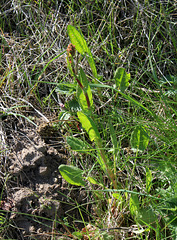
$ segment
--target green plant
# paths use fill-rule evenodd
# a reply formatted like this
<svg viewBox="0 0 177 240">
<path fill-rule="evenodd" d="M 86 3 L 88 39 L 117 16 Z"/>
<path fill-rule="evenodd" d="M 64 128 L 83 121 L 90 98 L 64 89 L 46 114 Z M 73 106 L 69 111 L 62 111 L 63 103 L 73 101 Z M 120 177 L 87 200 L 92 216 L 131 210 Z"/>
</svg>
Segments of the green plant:
<svg viewBox="0 0 177 240">
<path fill-rule="evenodd" d="M 103 141 L 98 129 L 97 117 L 94 113 L 94 103 L 91 88 L 108 88 L 116 92 L 116 96 L 120 94 L 134 104 L 140 107 L 153 116 L 153 113 L 150 111 L 140 103 L 128 95 L 124 93 L 127 87 L 129 86 L 130 74 L 127 74 L 124 68 L 118 68 L 115 72 L 114 76 L 115 86 L 113 87 L 106 85 L 88 81 L 88 77 L 81 67 L 77 75 L 74 62 L 75 50 L 77 50 L 84 58 L 84 55 L 87 59 L 93 74 L 94 75 L 90 77 L 94 82 L 97 75 L 96 69 L 92 54 L 88 47 L 86 42 L 83 37 L 74 27 L 69 25 L 68 28 L 68 32 L 71 42 L 68 47 L 67 52 L 67 63 L 71 74 L 77 83 L 76 92 L 77 101 L 79 105 L 79 112 L 77 109 L 77 118 L 88 135 L 91 142 L 94 142 L 97 154 L 93 154 L 100 166 L 100 170 L 104 172 L 111 182 L 110 185 L 113 190 L 112 197 L 120 204 L 127 202 L 126 198 L 128 197 L 127 193 L 131 193 L 130 202 L 130 211 L 132 215 L 138 223 L 150 225 L 148 226 L 154 229 L 151 223 L 157 222 L 157 217 L 153 210 L 147 210 L 145 206 L 140 207 L 140 205 L 136 191 L 128 191 L 128 189 L 123 189 L 123 185 L 118 181 L 117 174 L 117 166 L 116 161 L 119 148 L 116 136 L 115 136 L 113 127 L 110 120 L 108 120 L 108 128 L 110 132 L 111 139 L 113 146 L 113 158 L 104 150 Z M 69 165 L 60 165 L 59 170 L 64 179 L 71 184 L 79 186 L 86 186 L 87 180 L 91 184 L 95 184 L 101 186 L 103 190 L 108 190 L 102 183 L 101 179 L 96 180 L 92 175 L 91 171 L 82 170 L 75 166 Z M 131 139 L 132 150 L 136 151 L 136 157 L 132 173 L 133 177 L 136 165 L 136 160 L 138 157 L 138 153 L 145 151 L 148 145 L 149 141 L 148 128 L 142 125 L 138 125 L 132 132 Z M 73 151 L 90 154 L 92 150 L 88 145 L 88 143 L 72 136 L 68 136 L 66 139 L 67 143 Z M 148 194 L 152 186 L 152 172 L 147 167 L 146 174 L 146 188 Z M 126 192 L 124 196 L 120 195 L 119 192 Z M 148 218 L 145 213 L 147 211 L 149 212 Z M 115 159 L 113 161 L 109 159 Z"/>
</svg>

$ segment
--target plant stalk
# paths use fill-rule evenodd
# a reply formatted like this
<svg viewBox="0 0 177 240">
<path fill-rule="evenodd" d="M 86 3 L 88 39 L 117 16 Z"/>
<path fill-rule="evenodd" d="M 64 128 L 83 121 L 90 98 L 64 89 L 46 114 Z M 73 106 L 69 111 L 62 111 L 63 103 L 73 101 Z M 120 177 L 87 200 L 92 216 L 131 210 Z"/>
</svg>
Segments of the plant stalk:
<svg viewBox="0 0 177 240">
<path fill-rule="evenodd" d="M 97 145 L 102 159 L 106 168 L 107 173 L 113 185 L 114 189 L 118 189 L 117 183 L 115 177 L 114 173 L 112 171 L 107 164 L 107 159 L 104 151 L 102 147 L 102 143 L 101 145 L 100 141 L 97 140 L 96 142 L 96 146 Z"/>
</svg>

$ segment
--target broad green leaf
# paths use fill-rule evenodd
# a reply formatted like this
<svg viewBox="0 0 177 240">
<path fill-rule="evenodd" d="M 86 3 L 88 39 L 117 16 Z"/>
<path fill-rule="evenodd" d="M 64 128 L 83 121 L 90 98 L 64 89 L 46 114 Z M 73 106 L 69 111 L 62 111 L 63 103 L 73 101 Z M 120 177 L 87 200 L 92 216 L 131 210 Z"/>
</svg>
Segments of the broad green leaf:
<svg viewBox="0 0 177 240">
<path fill-rule="evenodd" d="M 79 53 L 84 55 L 85 53 L 89 53 L 89 50 L 86 42 L 84 38 L 76 29 L 76 28 L 70 25 L 68 25 L 67 29 L 69 37 L 71 42 L 75 47 L 76 49 Z"/>
<path fill-rule="evenodd" d="M 85 55 L 88 61 L 92 71 L 94 77 L 97 78 L 97 72 L 95 64 L 94 59 L 90 50 L 88 47 L 87 43 L 84 38 L 79 32 L 76 28 L 70 25 L 68 25 L 67 29 L 69 37 L 71 42 L 75 47 L 78 52 L 83 55 Z"/>
<path fill-rule="evenodd" d="M 91 110 L 93 106 L 93 102 L 91 89 L 88 83 L 87 77 L 86 76 L 82 68 L 80 70 L 79 79 L 82 84 L 84 88 L 83 91 L 79 85 L 77 87 L 77 97 L 79 100 L 80 105 L 83 111 L 88 114 L 91 114 Z M 90 104 L 90 108 L 88 108 L 88 104 L 86 98 L 86 94 L 87 94 Z"/>
<path fill-rule="evenodd" d="M 151 189 L 152 185 L 152 179 L 153 181 L 152 174 L 152 173 L 150 169 L 148 168 L 146 168 L 146 191 L 149 193 Z"/>
<path fill-rule="evenodd" d="M 103 152 L 99 149 L 102 149 L 101 138 L 97 128 L 94 122 L 90 117 L 86 115 L 82 112 L 77 112 L 78 117 L 81 123 L 83 128 L 85 129 L 89 136 L 91 141 L 95 141 L 97 148 L 98 155 L 97 156 L 97 160 L 100 165 L 105 172 L 106 172 L 107 168 L 106 165 L 107 161 L 107 157 L 104 155 L 103 157 Z"/>
<path fill-rule="evenodd" d="M 149 141 L 149 137 L 147 133 L 147 132 L 143 126 L 137 126 L 133 132 L 131 136 L 131 143 L 132 149 L 137 150 L 143 151 L 147 148 Z"/>
<path fill-rule="evenodd" d="M 129 207 L 131 215 L 135 217 L 136 218 L 138 216 L 140 208 L 139 200 L 137 194 L 131 194 L 131 196 L 129 202 Z"/>
<path fill-rule="evenodd" d="M 77 151 L 83 153 L 85 153 L 87 148 L 87 145 L 81 140 L 75 137 L 69 136 L 66 138 L 67 143 L 68 143 L 72 150 Z"/>
<path fill-rule="evenodd" d="M 81 123 L 83 128 L 85 129 L 89 136 L 91 141 L 97 141 L 101 140 L 99 133 L 95 124 L 92 119 L 88 116 L 85 115 L 85 114 L 81 112 L 77 112 L 78 117 Z"/>
<path fill-rule="evenodd" d="M 127 74 L 125 70 L 126 69 L 119 67 L 121 68 L 119 68 L 115 71 L 114 78 L 116 82 L 116 86 L 119 90 L 120 89 L 121 92 L 124 92 L 127 87 L 129 86 L 130 74 L 131 73 Z"/>
<path fill-rule="evenodd" d="M 75 93 L 76 91 L 76 84 L 73 84 L 69 83 L 71 84 L 65 83 L 61 84 L 58 84 L 55 90 L 58 94 L 64 94 L 68 96 Z"/>
<path fill-rule="evenodd" d="M 59 169 L 60 173 L 65 180 L 70 184 L 80 186 L 85 186 L 85 181 L 84 183 L 83 178 L 82 176 L 84 172 L 84 171 L 74 166 L 63 165 L 63 164 L 59 166 Z"/>
</svg>

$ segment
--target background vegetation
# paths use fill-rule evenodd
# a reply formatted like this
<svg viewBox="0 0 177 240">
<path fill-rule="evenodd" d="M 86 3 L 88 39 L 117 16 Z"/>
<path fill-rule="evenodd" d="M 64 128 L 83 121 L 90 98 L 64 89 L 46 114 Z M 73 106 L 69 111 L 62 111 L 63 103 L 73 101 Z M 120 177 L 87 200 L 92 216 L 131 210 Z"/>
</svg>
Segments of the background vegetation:
<svg viewBox="0 0 177 240">
<path fill-rule="evenodd" d="M 73 25 L 82 33 L 93 55 L 99 77 L 96 82 L 103 85 L 115 86 L 114 74 L 117 68 L 123 67 L 130 76 L 129 85 L 125 92 L 128 99 L 107 87 L 92 88 L 94 107 L 93 115 L 102 140 L 103 148 L 110 160 L 109 167 L 115 174 L 119 191 L 113 191 L 112 182 L 100 167 L 94 152 L 95 146 L 89 139 L 84 130 L 63 124 L 64 136 L 77 136 L 83 143 L 88 144 L 85 153 L 77 153 L 76 157 L 67 142 L 62 143 L 73 157 L 72 164 L 83 170 L 87 177 L 92 176 L 97 182 L 87 182 L 85 188 L 91 193 L 90 203 L 95 212 L 94 217 L 90 215 L 90 223 L 96 228 L 90 232 L 86 227 L 88 223 L 83 220 L 85 226 L 84 231 L 73 229 L 71 239 L 132 239 L 176 239 L 177 235 L 177 204 L 177 174 L 176 170 L 177 150 L 177 37 L 176 19 L 177 5 L 176 0 L 168 1 L 159 0 L 155 1 L 146 0 L 82 1 L 67 0 L 69 1 L 11 0 L 7 1 L 2 0 L 0 4 L 0 116 L 1 124 L 7 116 L 12 121 L 16 119 L 26 119 L 33 122 L 34 118 L 38 114 L 50 121 L 62 118 L 64 112 L 78 121 L 73 103 L 76 99 L 76 85 L 67 67 L 66 56 L 66 49 L 70 42 L 67 31 L 67 25 Z M 2 192 L 6 187 L 6 177 L 8 173 L 7 163 L 9 148 L 2 135 L 0 146 Z M 142 151 L 135 149 L 133 143 L 136 133 L 142 127 L 148 137 L 148 146 Z M 91 84 L 95 83 L 87 59 L 77 53 L 78 65 L 84 70 Z M 8 222 L 1 230 L 2 237 L 7 238 Z M 104 229 L 115 228 L 108 234 Z M 128 100 L 135 99 L 139 104 L 134 101 Z M 64 109 L 60 110 L 63 103 Z M 61 128 L 61 124 L 57 126 Z"/>
</svg>

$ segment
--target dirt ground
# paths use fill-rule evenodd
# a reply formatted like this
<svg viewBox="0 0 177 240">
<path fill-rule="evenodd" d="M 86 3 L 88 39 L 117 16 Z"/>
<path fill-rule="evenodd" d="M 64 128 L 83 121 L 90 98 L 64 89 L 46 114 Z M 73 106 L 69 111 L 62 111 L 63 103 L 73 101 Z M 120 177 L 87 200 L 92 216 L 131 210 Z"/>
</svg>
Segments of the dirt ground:
<svg viewBox="0 0 177 240">
<path fill-rule="evenodd" d="M 5 234 L 13 239 L 49 239 L 53 236 L 57 239 L 61 239 L 62 233 L 70 234 L 67 225 L 80 229 L 84 226 L 73 221 L 81 218 L 77 205 L 87 203 L 88 197 L 86 192 L 81 188 L 71 187 L 61 176 L 58 170 L 59 164 L 66 164 L 69 160 L 70 156 L 65 148 L 64 139 L 58 129 L 54 133 L 50 124 L 45 123 L 44 119 L 38 118 L 35 123 L 37 127 L 22 118 L 17 118 L 9 115 L 0 121 L 1 141 L 1 182 L 2 202 L 0 208 L 6 214 L 6 218 L 10 223 L 9 228 L 4 230 Z M 88 204 L 83 208 L 88 210 Z M 83 212 L 83 218 L 87 215 Z"/>
</svg>

